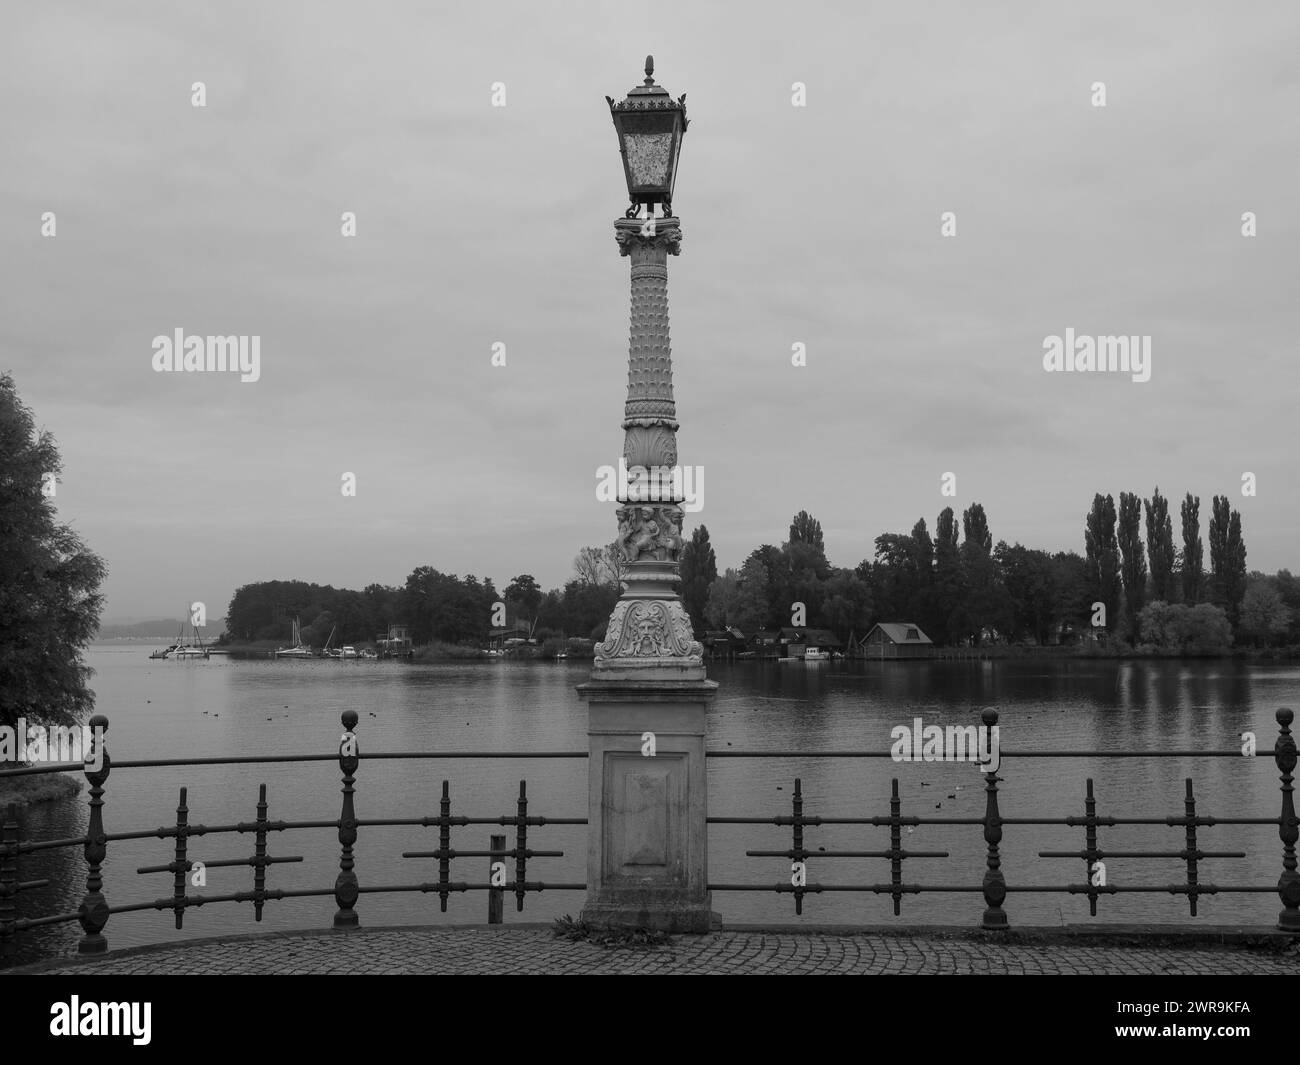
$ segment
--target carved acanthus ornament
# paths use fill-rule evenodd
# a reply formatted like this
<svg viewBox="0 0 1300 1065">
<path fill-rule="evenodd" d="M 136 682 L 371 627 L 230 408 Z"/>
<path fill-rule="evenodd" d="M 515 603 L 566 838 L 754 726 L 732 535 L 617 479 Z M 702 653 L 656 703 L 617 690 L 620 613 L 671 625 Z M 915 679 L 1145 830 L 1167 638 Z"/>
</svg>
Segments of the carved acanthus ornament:
<svg viewBox="0 0 1300 1065">
<path fill-rule="evenodd" d="M 626 658 L 679 660 L 683 658 L 698 660 L 702 658 L 702 645 L 694 640 L 691 623 L 682 604 L 676 600 L 621 600 L 616 605 L 610 619 L 606 639 L 595 651 L 599 659 L 619 659 Z"/>
</svg>

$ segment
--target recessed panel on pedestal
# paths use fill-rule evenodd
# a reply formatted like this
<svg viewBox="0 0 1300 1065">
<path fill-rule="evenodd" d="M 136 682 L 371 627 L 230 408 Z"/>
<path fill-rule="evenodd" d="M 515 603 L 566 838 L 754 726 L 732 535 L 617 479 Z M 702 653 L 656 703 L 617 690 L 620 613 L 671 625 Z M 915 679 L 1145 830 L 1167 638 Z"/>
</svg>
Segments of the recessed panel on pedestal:
<svg viewBox="0 0 1300 1065">
<path fill-rule="evenodd" d="M 637 752 L 606 752 L 603 822 L 603 861 L 605 882 L 620 882 L 626 885 L 665 885 L 685 882 L 685 840 L 681 831 L 688 794 L 686 758 L 681 754 L 665 753 L 648 758 Z"/>
</svg>

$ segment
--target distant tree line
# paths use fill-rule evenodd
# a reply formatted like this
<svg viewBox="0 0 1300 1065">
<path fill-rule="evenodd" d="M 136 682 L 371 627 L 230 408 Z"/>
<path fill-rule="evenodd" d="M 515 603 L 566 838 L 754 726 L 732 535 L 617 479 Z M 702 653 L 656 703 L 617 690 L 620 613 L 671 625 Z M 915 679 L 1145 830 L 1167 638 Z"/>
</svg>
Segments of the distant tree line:
<svg viewBox="0 0 1300 1065">
<path fill-rule="evenodd" d="M 1029 642 L 1048 645 L 1079 637 L 1161 653 L 1220 654 L 1232 645 L 1269 646 L 1300 643 L 1300 583 L 1286 569 L 1273 576 L 1248 571 L 1240 516 L 1225 496 L 1213 497 L 1208 528 L 1208 573 L 1200 528 L 1200 499 L 1188 493 L 1181 504 L 1181 542 L 1176 544 L 1168 500 L 1156 489 L 1150 497 L 1095 495 L 1083 525 L 1084 553 L 1045 551 L 994 540 L 984 507 L 976 501 L 959 515 L 949 506 L 937 515 L 933 537 L 923 517 L 907 532 L 876 536 L 874 556 L 849 569 L 828 562 L 821 524 L 804 510 L 795 515 L 782 545 L 761 544 L 738 567 L 719 572 L 707 526 L 696 527 L 682 551 L 679 592 L 698 632 L 734 626 L 745 632 L 789 626 L 831 629 L 843 640 L 865 634 L 877 620 L 917 623 L 937 645 Z M 499 595 L 492 581 L 417 566 L 401 588 L 373 584 L 359 592 L 296 581 L 259 582 L 238 589 L 226 613 L 229 641 L 287 641 L 295 615 L 301 619 L 304 641 L 320 647 L 334 630 L 336 644 L 368 642 L 394 624 L 407 625 L 414 642 L 483 643 L 499 623 L 538 640 L 572 637 L 600 640 L 621 588 L 622 562 L 613 544 L 580 549 L 564 587 L 544 592 L 530 574 L 519 574 Z"/>
<path fill-rule="evenodd" d="M 403 589 L 376 584 L 359 591 L 300 581 L 273 580 L 253 583 L 240 587 L 234 594 L 227 609 L 224 642 L 288 641 L 291 637 L 293 619 L 300 619 L 304 643 L 321 647 L 335 628 L 335 644 L 356 644 L 372 641 L 392 623 L 403 623 L 405 608 Z"/>
<path fill-rule="evenodd" d="M 736 626 L 745 632 L 793 625 L 830 629 L 842 639 L 863 634 L 878 620 L 917 623 L 937 645 L 980 644 L 986 641 L 1056 643 L 1076 635 L 1160 653 L 1221 654 L 1234 643 L 1261 646 L 1300 642 L 1300 583 L 1286 569 L 1273 576 L 1248 571 L 1240 516 L 1226 496 L 1214 496 L 1208 525 L 1209 571 L 1205 572 L 1198 497 L 1188 493 L 1181 505 L 1181 545 L 1176 547 L 1168 501 L 1157 488 L 1148 499 L 1122 491 L 1117 510 L 1113 496 L 1097 494 L 1084 521 L 1084 552 L 1049 552 L 993 540 L 984 506 L 973 502 L 958 519 L 952 507 L 938 514 L 933 538 L 923 517 L 906 533 L 884 533 L 876 538 L 874 557 L 849 570 L 827 561 L 820 523 L 802 510 L 791 522 L 788 539 L 778 548 L 767 543 L 753 550 L 738 569 L 728 568 L 700 594 L 695 570 L 683 560 L 683 597 L 698 628 Z M 714 555 L 703 527 L 697 531 L 716 574 Z"/>
<path fill-rule="evenodd" d="M 492 580 L 443 573 L 428 565 L 415 568 L 401 587 L 372 584 L 359 591 L 300 581 L 264 581 L 241 586 L 227 608 L 225 642 L 288 642 L 291 638 L 293 620 L 298 618 L 304 643 L 321 648 L 333 633 L 333 645 L 366 643 L 386 634 L 390 625 L 405 625 L 414 643 L 482 644 L 494 628 L 509 627 L 537 639 L 568 636 L 603 638 L 605 625 L 620 592 L 621 567 L 612 546 L 583 548 L 573 562 L 575 575 L 562 589 L 544 592 L 530 574 L 520 574 L 499 594 Z"/>
</svg>

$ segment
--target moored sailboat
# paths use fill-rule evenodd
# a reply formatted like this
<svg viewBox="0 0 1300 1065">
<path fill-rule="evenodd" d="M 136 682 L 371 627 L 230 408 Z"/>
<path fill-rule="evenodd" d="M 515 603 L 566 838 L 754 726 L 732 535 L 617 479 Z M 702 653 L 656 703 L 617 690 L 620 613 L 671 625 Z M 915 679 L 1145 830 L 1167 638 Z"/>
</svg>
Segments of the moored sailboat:
<svg viewBox="0 0 1300 1065">
<path fill-rule="evenodd" d="M 209 650 L 203 646 L 198 630 L 191 621 L 190 626 L 192 635 L 188 642 L 185 637 L 185 622 L 183 621 L 176 640 L 173 644 L 163 649 L 155 651 L 149 655 L 151 659 L 209 659 Z"/>
<path fill-rule="evenodd" d="M 314 657 L 312 650 L 303 645 L 298 617 L 295 617 L 292 624 L 292 631 L 293 647 L 276 649 L 273 653 L 275 658 L 309 658 Z"/>
</svg>

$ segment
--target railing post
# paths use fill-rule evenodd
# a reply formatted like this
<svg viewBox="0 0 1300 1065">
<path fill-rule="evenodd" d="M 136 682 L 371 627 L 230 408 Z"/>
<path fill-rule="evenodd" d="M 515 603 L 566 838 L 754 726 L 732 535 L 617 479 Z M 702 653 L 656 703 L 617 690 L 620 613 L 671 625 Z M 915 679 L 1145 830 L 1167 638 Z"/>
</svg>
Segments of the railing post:
<svg viewBox="0 0 1300 1065">
<path fill-rule="evenodd" d="M 1196 810 L 1192 778 L 1188 777 L 1185 781 L 1185 847 L 1190 916 L 1197 917 L 1198 901 L 1198 861 L 1201 855 L 1197 845 Z"/>
<path fill-rule="evenodd" d="M 1279 912 L 1277 929 L 1295 934 L 1300 933 L 1300 876 L 1297 872 L 1296 842 L 1300 835 L 1293 798 L 1293 772 L 1297 763 L 1297 745 L 1289 727 L 1294 717 L 1292 709 L 1283 708 L 1276 711 L 1276 719 L 1280 727 L 1280 735 L 1275 747 L 1275 762 L 1280 772 L 1282 800 L 1279 822 L 1279 833 L 1283 846 L 1283 871 L 1278 882 L 1278 892 L 1284 908 Z"/>
<path fill-rule="evenodd" d="M 256 817 L 255 848 L 253 862 L 255 872 L 254 879 L 254 901 L 255 921 L 262 921 L 265 898 L 266 868 L 269 863 L 267 856 L 267 817 L 266 784 L 261 782 L 259 789 L 259 797 L 256 809 Z"/>
<path fill-rule="evenodd" d="M 87 889 L 79 908 L 79 920 L 84 932 L 78 946 L 79 954 L 98 954 L 107 951 L 107 942 L 102 932 L 109 917 L 109 906 L 103 894 L 102 864 L 106 856 L 106 837 L 102 816 L 104 785 L 110 773 L 111 761 L 107 750 L 105 736 L 109 722 L 104 715 L 96 714 L 90 720 L 92 753 L 86 757 L 84 769 L 89 786 L 89 817 L 84 854 L 88 866 Z M 99 769 L 91 768 L 98 761 Z"/>
<path fill-rule="evenodd" d="M 798 862 L 804 867 L 804 878 L 806 883 L 806 860 L 808 855 L 803 846 L 803 801 L 801 783 L 801 778 L 795 778 L 792 797 L 792 853 L 794 861 Z M 802 915 L 804 890 L 796 885 L 793 890 L 796 911 L 796 915 Z"/>
<path fill-rule="evenodd" d="M 519 793 L 517 803 L 515 860 L 516 864 L 516 892 L 517 911 L 522 913 L 526 894 L 527 828 L 527 814 L 528 804 L 526 792 L 526 782 L 521 780 L 519 784 Z"/>
<path fill-rule="evenodd" d="M 488 924 L 503 924 L 504 889 L 500 888 L 490 887 L 488 893 Z M 494 876 L 495 865 L 499 861 L 504 862 L 504 857 L 498 852 L 504 852 L 506 845 L 506 835 L 490 835 L 490 851 L 497 852 L 489 856 L 489 884 Z"/>
<path fill-rule="evenodd" d="M 338 762 L 343 775 L 343 800 L 338 832 L 338 839 L 341 846 L 340 871 L 336 880 L 334 895 L 338 907 L 333 922 L 334 928 L 352 928 L 359 926 L 359 918 L 354 908 L 359 896 L 358 880 L 354 872 L 353 845 L 357 838 L 357 827 L 353 801 L 355 773 L 359 764 L 359 751 L 354 731 L 359 719 L 356 711 L 346 710 L 341 715 L 344 732 L 340 742 Z"/>
<path fill-rule="evenodd" d="M 187 788 L 182 786 L 179 792 L 179 798 L 176 813 L 176 832 L 173 867 L 173 906 L 176 930 L 182 929 L 186 898 L 186 878 L 191 866 L 187 857 L 188 841 L 188 821 Z"/>
<path fill-rule="evenodd" d="M 1097 829 L 1096 806 L 1093 778 L 1087 778 L 1086 783 L 1085 812 L 1086 837 L 1085 854 L 1085 881 L 1089 889 L 1087 895 L 1089 902 L 1091 916 L 1097 916 L 1097 903 L 1099 895 L 1093 884 L 1094 864 L 1101 859 L 1101 853 L 1097 845 Z"/>
<path fill-rule="evenodd" d="M 0 967 L 11 964 L 17 952 L 15 921 L 17 917 L 16 896 L 18 892 L 19 870 L 18 844 L 20 839 L 20 824 L 18 818 L 18 806 L 11 803 L 6 807 L 0 832 Z"/>
<path fill-rule="evenodd" d="M 999 844 L 1002 838 L 1002 822 L 999 811 L 997 785 L 1000 779 L 995 772 L 985 773 L 986 783 L 986 810 L 984 820 L 984 835 L 987 845 L 987 866 L 982 885 L 986 908 L 983 915 L 982 927 L 987 930 L 1004 930 L 1008 928 L 1008 917 L 1001 907 L 1007 893 L 1005 879 L 1000 869 Z M 990 708 L 983 711 L 982 720 L 986 729 L 990 730 L 997 727 L 998 715 L 996 710 Z M 993 750 L 991 738 L 987 749 Z"/>
</svg>

